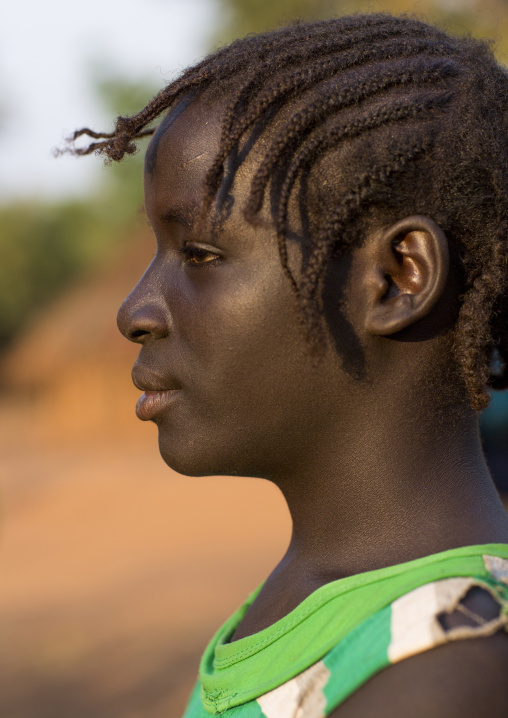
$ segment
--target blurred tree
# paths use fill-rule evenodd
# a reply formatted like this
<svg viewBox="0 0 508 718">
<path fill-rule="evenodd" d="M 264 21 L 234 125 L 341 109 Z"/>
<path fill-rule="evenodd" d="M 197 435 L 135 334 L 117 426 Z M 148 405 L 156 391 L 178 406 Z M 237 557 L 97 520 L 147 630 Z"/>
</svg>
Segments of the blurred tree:
<svg viewBox="0 0 508 718">
<path fill-rule="evenodd" d="M 499 57 L 508 59 L 508 5 L 506 0 L 280 0 L 276 3 L 271 0 L 222 0 L 225 20 L 216 39 L 217 43 L 226 43 L 237 37 L 254 32 L 259 32 L 276 27 L 296 19 L 312 20 L 337 16 L 358 12 L 385 12 L 414 14 L 440 25 L 452 32 L 462 33 L 467 32 L 479 37 L 495 38 Z"/>
<path fill-rule="evenodd" d="M 54 203 L 28 200 L 17 201 L 0 208 L 0 351 L 6 348 L 12 339 L 25 327 L 32 317 L 82 273 L 92 268 L 120 241 L 124 240 L 126 231 L 131 231 L 142 215 L 142 152 L 111 168 L 103 174 L 103 180 L 92 196 Z M 99 100 L 109 115 L 129 114 L 144 106 L 157 89 L 144 82 L 130 83 L 107 76 L 96 77 L 94 82 Z"/>
<path fill-rule="evenodd" d="M 106 110 L 108 114 L 113 116 L 133 114 L 145 106 L 148 101 L 160 89 L 147 79 L 133 83 L 129 83 L 114 76 L 105 74 L 102 68 L 95 67 L 92 72 L 93 82 L 99 102 Z M 119 218 L 125 216 L 127 220 L 143 205 L 142 172 L 144 152 L 141 151 L 134 155 L 126 155 L 121 163 L 114 163 L 108 168 L 106 188 L 109 199 L 114 212 Z"/>
</svg>

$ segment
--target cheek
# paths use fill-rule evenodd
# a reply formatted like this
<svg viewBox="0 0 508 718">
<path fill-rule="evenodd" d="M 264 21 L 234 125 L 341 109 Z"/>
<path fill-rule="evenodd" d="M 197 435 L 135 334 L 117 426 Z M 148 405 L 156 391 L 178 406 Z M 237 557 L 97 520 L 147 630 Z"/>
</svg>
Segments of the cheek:
<svg viewBox="0 0 508 718">
<path fill-rule="evenodd" d="M 278 272 L 250 272 L 244 276 L 222 267 L 211 277 L 213 270 L 198 283 L 175 289 L 173 296 L 175 331 L 174 339 L 178 343 L 187 367 L 193 367 L 201 372 L 204 365 L 210 377 L 222 377 L 226 383 L 234 378 L 239 377 L 246 381 L 255 375 L 259 383 L 259 376 L 271 372 L 285 371 L 285 365 L 296 356 L 305 353 L 305 341 L 300 327 L 293 294 L 290 286 L 284 275 Z"/>
</svg>

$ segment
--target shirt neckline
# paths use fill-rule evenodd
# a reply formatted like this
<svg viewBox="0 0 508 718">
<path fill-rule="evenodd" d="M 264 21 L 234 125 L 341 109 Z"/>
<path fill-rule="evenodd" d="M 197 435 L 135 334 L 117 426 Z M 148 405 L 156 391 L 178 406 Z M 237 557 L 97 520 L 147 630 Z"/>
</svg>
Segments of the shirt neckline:
<svg viewBox="0 0 508 718">
<path fill-rule="evenodd" d="M 485 544 L 451 549 L 403 563 L 335 580 L 318 588 L 288 614 L 265 629 L 231 643 L 227 642 L 261 589 L 262 584 L 219 630 L 205 650 L 200 665 L 201 699 L 207 712 L 218 713 L 256 698 L 280 685 L 315 663 L 322 658 L 357 626 L 391 604 L 397 598 L 422 585 L 450 577 L 469 576 L 488 581 L 489 574 L 483 558 L 488 555 L 508 559 L 508 544 Z"/>
<path fill-rule="evenodd" d="M 329 601 L 356 589 L 433 564 L 453 558 L 468 557 L 492 553 L 498 555 L 500 551 L 508 557 L 508 544 L 486 544 L 482 545 L 466 546 L 447 550 L 402 563 L 352 575 L 332 581 L 316 589 L 291 611 L 282 618 L 260 631 L 232 642 L 228 642 L 250 606 L 254 601 L 263 586 L 264 582 L 255 590 L 223 626 L 216 635 L 215 654 L 216 661 L 229 663 L 235 655 L 245 657 L 277 639 L 292 630 Z"/>
</svg>

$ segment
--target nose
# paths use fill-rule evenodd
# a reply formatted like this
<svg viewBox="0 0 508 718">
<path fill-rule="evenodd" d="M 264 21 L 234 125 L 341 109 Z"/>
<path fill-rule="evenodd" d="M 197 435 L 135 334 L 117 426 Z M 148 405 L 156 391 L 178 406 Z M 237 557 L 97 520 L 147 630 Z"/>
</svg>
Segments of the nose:
<svg viewBox="0 0 508 718">
<path fill-rule="evenodd" d="M 133 342 L 142 344 L 151 339 L 162 339 L 169 335 L 171 327 L 171 320 L 166 306 L 161 296 L 147 287 L 144 276 L 121 305 L 117 317 L 117 324 L 120 331 L 127 339 Z"/>
</svg>

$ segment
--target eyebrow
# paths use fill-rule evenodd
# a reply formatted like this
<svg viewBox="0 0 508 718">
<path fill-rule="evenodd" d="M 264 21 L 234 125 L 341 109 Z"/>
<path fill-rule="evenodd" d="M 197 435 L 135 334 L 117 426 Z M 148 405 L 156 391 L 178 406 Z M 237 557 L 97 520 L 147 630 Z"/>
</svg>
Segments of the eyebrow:
<svg viewBox="0 0 508 718">
<path fill-rule="evenodd" d="M 190 213 L 184 212 L 179 210 L 175 208 L 171 208 L 164 212 L 161 216 L 161 220 L 164 224 L 168 224 L 174 222 L 178 223 L 189 229 L 193 228 L 192 227 L 192 221 Z"/>
</svg>

